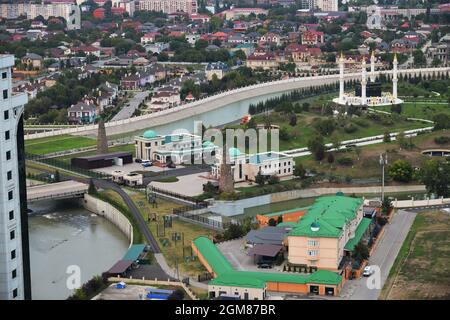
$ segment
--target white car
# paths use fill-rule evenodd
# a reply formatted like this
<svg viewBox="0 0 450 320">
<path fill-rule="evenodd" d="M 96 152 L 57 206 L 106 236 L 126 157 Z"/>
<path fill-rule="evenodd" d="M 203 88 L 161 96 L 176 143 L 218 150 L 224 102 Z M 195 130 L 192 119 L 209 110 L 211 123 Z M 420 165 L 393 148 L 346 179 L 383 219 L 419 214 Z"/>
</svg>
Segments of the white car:
<svg viewBox="0 0 450 320">
<path fill-rule="evenodd" d="M 366 266 L 364 269 L 363 274 L 361 274 L 365 277 L 368 277 L 372 275 L 375 271 L 372 267 L 371 269 L 371 266 Z"/>
</svg>

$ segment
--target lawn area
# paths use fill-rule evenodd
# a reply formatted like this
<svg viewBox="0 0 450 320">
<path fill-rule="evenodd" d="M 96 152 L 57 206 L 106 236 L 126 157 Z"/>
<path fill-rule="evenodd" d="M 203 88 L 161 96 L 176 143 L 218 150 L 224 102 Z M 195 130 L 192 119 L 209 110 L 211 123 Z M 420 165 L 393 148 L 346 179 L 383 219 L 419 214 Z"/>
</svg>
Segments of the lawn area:
<svg viewBox="0 0 450 320">
<path fill-rule="evenodd" d="M 184 239 L 185 255 L 190 257 L 191 253 L 190 247 L 192 240 L 201 235 L 207 236 L 211 236 L 215 234 L 213 230 L 204 228 L 198 225 L 193 224 L 173 219 L 172 228 L 166 228 L 164 236 L 159 237 L 157 231 L 157 225 L 155 221 L 148 222 L 149 229 L 158 241 L 161 249 L 169 265 L 174 268 L 178 265 L 180 273 L 188 274 L 192 276 L 205 272 L 204 268 L 198 260 L 186 262 L 183 253 L 183 241 L 172 241 L 172 232 L 183 233 Z M 172 214 L 172 208 L 182 207 L 180 205 L 157 197 L 157 207 L 153 208 L 152 204 L 149 204 L 143 192 L 130 191 L 130 196 L 136 204 L 145 220 L 148 220 L 148 215 L 155 213 L 162 227 L 162 220 L 164 215 Z M 164 238 L 168 240 L 168 245 L 164 246 L 160 240 Z"/>
<path fill-rule="evenodd" d="M 70 164 L 71 159 L 75 157 L 89 156 L 97 154 L 95 150 L 92 151 L 90 151 L 73 154 L 63 156 L 54 158 L 54 159 L 59 160 L 65 163 Z M 108 148 L 108 152 L 132 152 L 134 158 L 135 150 L 134 144 L 127 144 L 125 145 L 116 146 Z"/>
<path fill-rule="evenodd" d="M 95 139 L 93 139 L 81 136 L 62 135 L 58 136 L 35 139 L 25 141 L 25 151 L 28 153 L 40 155 L 74 149 L 95 146 L 97 142 Z"/>
<path fill-rule="evenodd" d="M 343 177 L 350 177 L 354 179 L 360 179 L 376 177 L 380 177 L 381 169 L 379 163 L 379 153 L 388 152 L 389 163 L 393 163 L 396 159 L 403 159 L 408 161 L 414 166 L 420 166 L 423 160 L 428 158 L 420 154 L 421 150 L 432 148 L 450 148 L 450 144 L 439 145 L 434 142 L 434 137 L 445 136 L 450 136 L 450 130 L 441 130 L 412 137 L 410 141 L 415 145 L 412 149 L 401 149 L 395 141 L 364 146 L 359 148 L 360 152 L 359 157 L 355 150 L 352 151 L 334 152 L 335 161 L 331 164 L 327 162 L 326 158 L 320 162 L 317 161 L 311 156 L 298 157 L 294 160 L 303 164 L 304 168 L 318 172 Z M 343 158 L 350 158 L 354 164 L 346 165 L 341 165 L 337 162 Z"/>
<path fill-rule="evenodd" d="M 437 211 L 422 212 L 418 214 L 393 266 L 379 299 L 400 299 L 404 300 L 421 299 L 450 299 L 450 214 L 435 210 Z"/>
<path fill-rule="evenodd" d="M 421 102 L 406 102 L 402 104 L 402 110 L 401 115 L 410 118 L 416 118 L 432 120 L 436 114 L 442 113 L 450 115 L 450 108 L 448 103 L 443 103 Z M 388 111 L 386 112 L 391 112 L 391 109 L 388 105 L 383 107 L 378 107 L 377 110 Z"/>
<path fill-rule="evenodd" d="M 396 116 L 392 117 L 386 116 L 387 120 L 377 121 L 370 118 L 366 115 L 355 118 L 336 118 L 336 124 L 332 134 L 324 137 L 325 143 L 332 143 L 332 136 L 337 136 L 339 141 L 349 140 L 367 137 L 371 136 L 382 135 L 386 132 L 397 132 L 431 126 L 430 124 L 416 121 L 407 121 L 406 117 Z M 272 112 L 269 117 L 271 124 L 280 126 L 280 130 L 279 149 L 282 151 L 306 147 L 309 140 L 311 140 L 317 133 L 315 125 L 318 121 L 333 118 L 313 112 L 304 112 L 297 114 L 297 122 L 295 126 L 289 125 L 290 115 L 276 112 Z M 265 115 L 256 115 L 254 118 L 257 124 L 261 124 L 265 123 Z M 281 129 L 287 132 L 286 138 L 282 138 Z M 244 128 L 246 126 L 236 125 L 229 128 Z M 270 145 L 270 137 L 268 137 L 268 142 Z"/>
</svg>

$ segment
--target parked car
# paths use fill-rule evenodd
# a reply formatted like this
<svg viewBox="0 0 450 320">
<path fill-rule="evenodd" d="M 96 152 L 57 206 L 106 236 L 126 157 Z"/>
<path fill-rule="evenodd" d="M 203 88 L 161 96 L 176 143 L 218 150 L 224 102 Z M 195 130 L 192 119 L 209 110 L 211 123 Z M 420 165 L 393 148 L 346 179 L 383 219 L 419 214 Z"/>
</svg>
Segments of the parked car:
<svg viewBox="0 0 450 320">
<path fill-rule="evenodd" d="M 170 168 L 176 168 L 176 165 L 172 162 L 171 162 L 167 164 L 167 167 Z"/>
<path fill-rule="evenodd" d="M 153 163 L 151 161 L 147 160 L 146 161 L 142 161 L 141 163 L 144 168 L 147 167 L 153 166 Z"/>
<path fill-rule="evenodd" d="M 142 163 L 142 159 L 136 158 L 134 161 L 137 163 Z"/>
<path fill-rule="evenodd" d="M 261 264 L 260 265 L 259 263 L 258 268 L 265 269 L 271 269 L 272 267 L 272 265 L 265 263 Z"/>
<path fill-rule="evenodd" d="M 364 277 L 368 277 L 372 275 L 372 273 L 373 275 L 375 271 L 372 267 L 371 269 L 371 266 L 366 266 L 363 271 L 363 275 Z"/>
</svg>

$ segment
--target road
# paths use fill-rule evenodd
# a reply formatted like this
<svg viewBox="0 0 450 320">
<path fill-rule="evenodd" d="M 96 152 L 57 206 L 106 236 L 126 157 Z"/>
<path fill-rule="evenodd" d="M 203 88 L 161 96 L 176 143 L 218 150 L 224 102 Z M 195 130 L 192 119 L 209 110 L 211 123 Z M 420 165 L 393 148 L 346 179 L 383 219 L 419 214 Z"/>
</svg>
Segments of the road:
<svg viewBox="0 0 450 320">
<path fill-rule="evenodd" d="M 204 165 L 206 166 L 198 165 L 199 166 L 192 165 L 194 166 L 189 166 L 181 168 L 162 171 L 158 175 L 150 177 L 145 177 L 144 180 L 144 185 L 146 185 L 153 181 L 156 181 L 166 177 L 177 177 L 205 172 L 210 172 L 211 169 L 210 166 Z"/>
<path fill-rule="evenodd" d="M 368 278 L 362 277 L 357 280 L 350 280 L 346 282 L 341 293 L 341 299 L 360 300 L 377 300 L 388 276 L 392 266 L 409 231 L 417 214 L 416 212 L 411 212 L 402 210 L 398 210 L 390 224 L 386 225 L 384 234 L 373 254 L 369 259 L 369 265 L 380 267 L 381 285 L 378 289 L 369 289 L 367 285 Z"/>
<path fill-rule="evenodd" d="M 153 253 L 160 253 L 161 251 L 159 247 L 158 243 L 149 229 L 146 222 L 143 218 L 139 210 L 133 201 L 125 191 L 121 187 L 114 183 L 104 180 L 93 180 L 96 187 L 104 189 L 108 189 L 113 190 L 119 194 L 135 218 L 139 226 L 139 228 L 143 234 L 151 248 Z"/>
<path fill-rule="evenodd" d="M 111 121 L 114 121 L 127 119 L 131 118 L 131 117 L 135 111 L 144 100 L 150 93 L 152 91 L 143 91 L 141 92 L 135 92 L 133 97 L 131 98 L 129 102 L 125 104 L 123 108 L 113 117 Z"/>
</svg>

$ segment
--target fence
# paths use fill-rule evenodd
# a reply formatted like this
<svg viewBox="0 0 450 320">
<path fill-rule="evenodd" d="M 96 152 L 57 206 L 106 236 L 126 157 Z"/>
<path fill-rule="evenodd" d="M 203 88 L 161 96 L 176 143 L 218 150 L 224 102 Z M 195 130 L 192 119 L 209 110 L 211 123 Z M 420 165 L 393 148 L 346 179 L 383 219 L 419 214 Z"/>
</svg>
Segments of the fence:
<svg viewBox="0 0 450 320">
<path fill-rule="evenodd" d="M 203 209 L 207 209 L 207 203 L 202 203 L 202 204 L 190 206 L 187 206 L 179 208 L 174 208 L 172 212 L 181 220 L 192 223 L 200 224 L 206 227 L 222 231 L 229 227 L 230 223 L 228 222 L 226 223 L 207 217 L 201 215 L 208 212 Z"/>
<path fill-rule="evenodd" d="M 192 203 L 197 205 L 202 204 L 207 206 L 207 203 L 204 202 L 192 197 L 181 194 L 167 190 L 158 188 L 154 186 L 149 185 L 149 192 L 152 192 L 156 194 L 164 195 L 181 200 L 183 201 Z"/>
<path fill-rule="evenodd" d="M 74 172 L 74 173 L 98 179 L 109 179 L 112 177 L 109 175 L 101 172 L 97 172 L 72 166 L 72 165 L 63 161 L 53 158 L 48 158 L 44 155 L 38 155 L 27 153 L 25 155 L 26 160 L 29 160 L 42 163 L 48 165 L 67 171 Z"/>
</svg>

